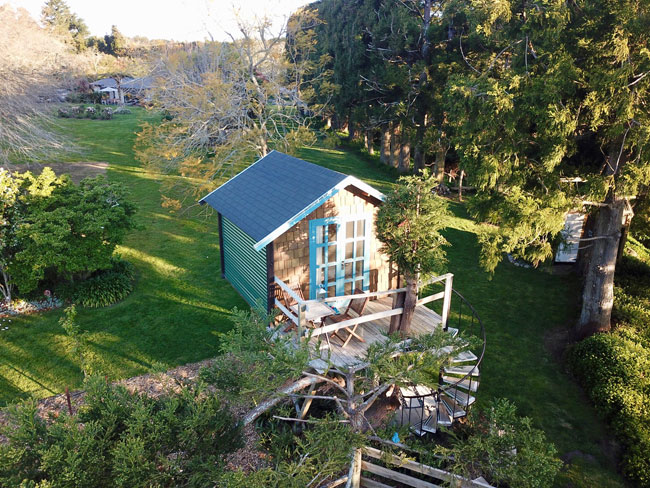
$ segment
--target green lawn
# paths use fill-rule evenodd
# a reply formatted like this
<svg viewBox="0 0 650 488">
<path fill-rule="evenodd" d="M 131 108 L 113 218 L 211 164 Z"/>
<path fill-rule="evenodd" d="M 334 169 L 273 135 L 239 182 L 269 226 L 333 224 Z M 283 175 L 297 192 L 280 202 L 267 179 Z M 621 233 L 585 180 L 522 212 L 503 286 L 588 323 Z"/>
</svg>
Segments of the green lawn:
<svg viewBox="0 0 650 488">
<path fill-rule="evenodd" d="M 218 241 L 216 222 L 191 212 L 179 218 L 160 207 L 159 185 L 163 178 L 146 171 L 135 161 L 132 148 L 135 131 L 142 120 L 149 116 L 145 111 L 136 109 L 132 115 L 116 116 L 112 121 L 58 119 L 64 130 L 84 151 L 75 158 L 80 161 L 106 161 L 110 163 L 108 177 L 126 185 L 139 209 L 137 219 L 143 228 L 132 233 L 117 250 L 128 260 L 135 264 L 138 274 L 136 289 L 124 302 L 105 309 L 79 309 L 78 321 L 82 328 L 87 331 L 98 369 L 112 379 L 128 377 L 144 373 L 162 365 L 170 367 L 207 358 L 215 354 L 217 346 L 216 333 L 230 328 L 229 314 L 233 306 L 245 307 L 246 303 L 220 276 Z M 59 393 L 67 386 L 75 389 L 81 385 L 82 378 L 76 358 L 70 355 L 70 345 L 58 322 L 61 311 L 12 319 L 9 330 L 0 332 L 0 405 L 31 396 L 39 398 Z"/>
<path fill-rule="evenodd" d="M 76 160 L 110 162 L 109 178 L 126 184 L 140 210 L 137 217 L 143 228 L 131 234 L 118 252 L 136 265 L 139 277 L 136 289 L 125 302 L 101 310 L 80 310 L 78 322 L 88 332 L 98 368 L 111 379 L 133 376 L 163 365 L 169 367 L 208 358 L 217 352 L 217 333 L 230 327 L 229 314 L 233 306 L 246 307 L 244 300 L 220 277 L 216 220 L 190 212 L 178 217 L 160 207 L 159 186 L 164 177 L 145 171 L 133 157 L 134 132 L 142 120 L 153 117 L 140 109 L 130 116 L 117 116 L 113 121 L 61 120 L 61 125 L 84 151 Z M 450 271 L 455 274 L 454 286 L 475 306 L 487 329 L 487 349 L 478 397 L 480 404 L 501 396 L 516 402 L 520 413 L 532 417 L 536 425 L 544 429 L 562 454 L 577 450 L 595 460 L 574 462 L 558 481 L 557 486 L 594 487 L 624 487 L 602 447 L 610 436 L 581 392 L 545 348 L 545 338 L 550 331 L 569 325 L 575 316 L 579 285 L 573 277 L 553 275 L 546 271 L 519 268 L 503 262 L 492 278 L 479 268 L 476 229 L 460 204 L 452 204 L 454 218 L 446 234 L 452 245 L 448 251 Z M 57 322 L 62 313 L 58 311 L 13 320 L 9 331 L 0 331 L 0 405 L 33 396 L 38 398 L 61 392 L 65 387 L 79 388 L 82 378 L 77 359 L 71 355 L 69 342 Z M 301 158 L 361 178 L 383 191 L 389 191 L 395 177 L 393 172 L 379 167 L 377 161 L 351 150 L 303 149 Z"/>
</svg>

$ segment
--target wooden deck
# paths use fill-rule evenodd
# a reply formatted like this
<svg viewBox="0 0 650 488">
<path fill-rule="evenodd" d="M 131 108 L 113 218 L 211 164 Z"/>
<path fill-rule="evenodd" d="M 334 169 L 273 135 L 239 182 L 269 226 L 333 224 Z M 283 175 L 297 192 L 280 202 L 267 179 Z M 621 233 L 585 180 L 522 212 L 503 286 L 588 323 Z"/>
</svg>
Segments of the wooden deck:
<svg viewBox="0 0 650 488">
<path fill-rule="evenodd" d="M 331 350 L 324 335 L 312 338 L 310 342 L 314 347 L 320 339 L 320 357 L 315 357 L 309 364 L 320 373 L 326 369 L 328 356 L 333 367 L 343 368 L 363 364 L 367 349 L 373 343 L 386 341 L 390 323 L 390 317 L 360 324 L 357 329 L 357 333 L 363 337 L 366 342 L 361 342 L 354 337 L 345 348 L 341 347 L 342 341 L 335 337 L 330 338 Z M 416 307 L 411 326 L 411 335 L 416 336 L 421 334 L 430 333 L 442 322 L 441 316 L 422 305 Z M 385 311 L 392 308 L 392 298 L 388 297 L 368 302 L 364 315 Z"/>
</svg>

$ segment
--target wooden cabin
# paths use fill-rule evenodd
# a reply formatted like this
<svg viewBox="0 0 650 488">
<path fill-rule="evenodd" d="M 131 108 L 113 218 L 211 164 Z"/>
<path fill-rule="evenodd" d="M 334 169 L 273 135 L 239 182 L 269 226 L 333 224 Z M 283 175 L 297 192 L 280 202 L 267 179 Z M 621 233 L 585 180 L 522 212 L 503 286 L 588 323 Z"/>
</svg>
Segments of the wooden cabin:
<svg viewBox="0 0 650 488">
<path fill-rule="evenodd" d="M 382 193 L 358 179 L 276 151 L 272 151 L 200 200 L 201 204 L 208 204 L 218 212 L 218 221 L 222 276 L 227 279 L 250 305 L 272 309 L 275 301 L 276 277 L 291 286 L 299 285 L 306 299 L 318 298 L 349 295 L 357 288 L 367 292 L 387 290 L 396 286 L 397 274 L 380 250 L 381 244 L 375 236 L 375 221 L 378 208 L 384 199 Z"/>
</svg>

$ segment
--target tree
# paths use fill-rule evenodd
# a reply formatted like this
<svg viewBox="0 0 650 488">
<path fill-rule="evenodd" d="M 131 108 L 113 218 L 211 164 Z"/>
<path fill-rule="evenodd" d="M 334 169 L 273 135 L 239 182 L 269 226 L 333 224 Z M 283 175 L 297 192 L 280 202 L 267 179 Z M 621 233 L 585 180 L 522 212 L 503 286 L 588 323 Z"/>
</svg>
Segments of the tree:
<svg viewBox="0 0 650 488">
<path fill-rule="evenodd" d="M 407 344 L 396 334 L 369 347 L 361 365 L 348 368 L 335 368 L 330 366 L 321 374 L 309 373 L 309 358 L 320 355 L 320 344 L 301 341 L 297 348 L 293 336 L 265 326 L 273 320 L 262 311 L 254 310 L 250 312 L 234 311 L 234 329 L 221 336 L 220 346 L 222 354 L 210 368 L 202 371 L 201 378 L 235 397 L 245 393 L 250 401 L 258 406 L 243 418 L 244 425 L 250 423 L 288 396 L 296 398 L 329 400 L 336 405 L 337 412 L 353 431 L 359 433 L 369 430 L 369 423 L 365 415 L 379 397 L 394 385 L 401 386 L 419 384 L 437 388 L 440 371 L 452 358 L 473 345 L 465 338 L 455 338 L 440 327 L 432 333 L 412 338 Z M 325 393 L 316 395 L 317 385 L 324 385 Z"/>
<path fill-rule="evenodd" d="M 272 147 L 289 153 L 314 138 L 313 134 L 305 128 L 308 122 L 300 113 L 301 104 L 296 90 L 289 90 L 286 86 L 287 73 L 282 38 L 271 33 L 269 22 L 264 21 L 254 26 L 240 25 L 240 36 L 227 43 L 210 42 L 188 45 L 170 51 L 159 59 L 153 70 L 158 81 L 152 93 L 153 105 L 165 115 L 161 124 L 148 125 L 138 138 L 138 158 L 166 173 L 179 174 L 189 177 L 182 182 L 175 182 L 186 186 L 167 190 L 174 197 L 169 201 L 173 205 L 182 206 L 181 200 L 202 194 L 214 186 L 213 180 L 232 172 L 235 164 L 264 156 Z"/>
<path fill-rule="evenodd" d="M 7 166 L 10 161 L 19 159 L 34 160 L 45 159 L 55 152 L 64 151 L 63 137 L 56 131 L 47 105 L 39 102 L 44 98 L 53 98 L 66 69 L 62 66 L 73 64 L 64 44 L 36 24 L 24 10 L 15 11 L 6 6 L 0 6 L 0 23 L 3 27 L 3 33 L 0 37 L 0 163 Z"/>
<path fill-rule="evenodd" d="M 6 302 L 11 302 L 12 298 L 13 284 L 8 273 L 8 267 L 11 263 L 12 258 L 17 251 L 18 241 L 16 235 L 17 225 L 21 221 L 19 207 L 15 204 L 19 194 L 19 186 L 17 180 L 11 177 L 11 174 L 3 168 L 0 168 L 0 272 L 2 279 L 0 283 L 0 291 L 3 297 Z"/>
<path fill-rule="evenodd" d="M 3 286 L 6 299 L 15 285 L 23 294 L 33 290 L 44 277 L 46 271 L 50 270 L 60 277 L 71 280 L 87 278 L 93 271 L 109 268 L 114 250 L 134 224 L 133 215 L 136 207 L 126 199 L 126 191 L 118 184 L 106 182 L 103 178 L 85 179 L 77 186 L 67 177 L 57 178 L 49 168 L 45 168 L 41 175 L 2 173 L 1 188 L 4 194 L 11 193 L 13 202 L 3 216 L 6 225 L 0 225 L 0 234 L 9 238 L 0 245 L 0 266 L 5 282 Z"/>
<path fill-rule="evenodd" d="M 456 132 L 454 142 L 463 167 L 469 169 L 479 192 L 471 211 L 479 220 L 499 227 L 488 227 L 482 239 L 484 265 L 492 271 L 505 251 L 536 264 L 550 257 L 566 212 L 593 201 L 597 205 L 588 207 L 594 216 L 594 235 L 584 243 L 592 248 L 584 283 L 581 315 L 575 332 L 581 337 L 610 327 L 614 275 L 621 231 L 621 219 L 626 197 L 635 195 L 650 182 L 647 150 L 650 122 L 648 117 L 650 57 L 646 32 L 637 19 L 647 19 L 650 14 L 648 3 L 599 1 L 584 3 L 549 2 L 542 10 L 537 4 L 502 1 L 493 6 L 456 3 L 447 13 L 451 22 L 463 26 L 458 38 L 465 62 L 465 71 L 451 78 L 448 91 L 449 115 Z M 566 182 L 568 177 L 582 182 L 578 188 Z"/>
<path fill-rule="evenodd" d="M 41 19 L 44 25 L 58 35 L 62 36 L 67 44 L 72 44 L 77 52 L 85 50 L 86 46 L 86 39 L 89 33 L 88 29 L 84 21 L 74 13 L 70 9 L 65 0 L 48 0 L 43 7 L 41 13 Z"/>
<path fill-rule="evenodd" d="M 377 237 L 383 244 L 382 250 L 397 265 L 405 280 L 407 290 L 404 298 L 403 311 L 398 328 L 402 335 L 407 335 L 410 329 L 410 325 L 417 301 L 419 279 L 439 270 L 446 261 L 443 247 L 449 244 L 439 231 L 446 226 L 449 215 L 445 202 L 435 194 L 434 188 L 437 184 L 436 180 L 430 177 L 425 171 L 423 175 L 403 177 L 399 179 L 399 184 L 379 209 L 376 224 Z M 391 333 L 395 332 L 394 324 L 391 322 Z"/>
<path fill-rule="evenodd" d="M 111 25 L 111 33 L 104 36 L 104 42 L 103 46 L 106 54 L 109 54 L 117 57 L 123 54 L 126 47 L 126 39 L 118 29 L 116 25 Z"/>
</svg>

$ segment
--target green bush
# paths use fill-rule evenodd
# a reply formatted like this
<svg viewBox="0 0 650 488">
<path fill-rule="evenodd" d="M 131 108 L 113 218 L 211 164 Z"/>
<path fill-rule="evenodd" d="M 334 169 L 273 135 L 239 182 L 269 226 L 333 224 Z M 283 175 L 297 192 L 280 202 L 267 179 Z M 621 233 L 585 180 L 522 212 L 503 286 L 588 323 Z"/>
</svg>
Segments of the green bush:
<svg viewBox="0 0 650 488">
<path fill-rule="evenodd" d="M 74 92 L 66 95 L 66 101 L 70 103 L 84 103 L 97 104 L 101 103 L 102 95 L 100 92 L 94 92 L 82 93 Z"/>
<path fill-rule="evenodd" d="M 156 399 L 128 392 L 124 387 L 108 385 L 103 378 L 90 378 L 86 384 L 87 391 L 86 404 L 76 417 L 62 415 L 47 422 L 37 416 L 34 402 L 10 410 L 9 422 L 0 431 L 9 441 L 0 445 L 0 486 L 81 487 L 194 487 L 214 486 L 221 475 L 224 455 L 242 446 L 241 432 L 229 410 L 220 404 L 218 399 L 200 388 L 184 389 L 179 393 L 165 395 Z"/>
<path fill-rule="evenodd" d="M 57 294 L 67 300 L 88 308 L 97 308 L 109 306 L 125 299 L 133 290 L 135 274 L 135 270 L 132 264 L 126 261 L 120 260 L 115 260 L 111 268 L 97 272 L 95 275 L 82 282 L 67 285 L 62 287 L 57 290 Z"/>
<path fill-rule="evenodd" d="M 557 458 L 557 452 L 553 444 L 548 442 L 543 431 L 533 428 L 531 418 L 517 416 L 515 405 L 505 399 L 496 399 L 487 409 L 480 411 L 475 409 L 471 413 L 464 433 L 452 437 L 450 447 L 439 446 L 434 452 L 445 457 L 444 467 L 459 475 L 473 479 L 479 476 L 483 476 L 494 485 L 521 488 L 544 488 L 551 487 L 562 465 L 561 461 Z"/>
</svg>

